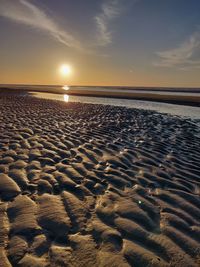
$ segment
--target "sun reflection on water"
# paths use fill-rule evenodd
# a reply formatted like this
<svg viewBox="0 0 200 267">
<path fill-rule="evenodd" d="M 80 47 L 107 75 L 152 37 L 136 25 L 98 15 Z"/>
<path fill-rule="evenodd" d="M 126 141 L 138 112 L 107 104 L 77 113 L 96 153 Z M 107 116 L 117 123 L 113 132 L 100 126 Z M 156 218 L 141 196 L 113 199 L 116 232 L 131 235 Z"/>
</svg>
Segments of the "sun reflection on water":
<svg viewBox="0 0 200 267">
<path fill-rule="evenodd" d="M 65 102 L 69 102 L 69 95 L 65 94 L 63 97 Z"/>
<path fill-rule="evenodd" d="M 62 89 L 67 90 L 71 89 L 70 88 L 68 85 L 64 85 L 62 88 Z"/>
</svg>

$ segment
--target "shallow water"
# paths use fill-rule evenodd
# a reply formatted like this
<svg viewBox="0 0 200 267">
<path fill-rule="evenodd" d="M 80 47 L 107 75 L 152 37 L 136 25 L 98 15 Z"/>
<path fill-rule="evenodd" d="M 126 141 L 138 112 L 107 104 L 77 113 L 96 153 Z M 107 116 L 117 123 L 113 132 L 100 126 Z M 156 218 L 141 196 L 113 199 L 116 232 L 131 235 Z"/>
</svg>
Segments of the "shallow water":
<svg viewBox="0 0 200 267">
<path fill-rule="evenodd" d="M 135 100 L 125 99 L 107 98 L 103 97 L 99 97 L 77 96 L 73 96 L 65 94 L 65 95 L 58 94 L 44 93 L 40 93 L 32 92 L 32 95 L 36 97 L 48 99 L 57 100 L 68 102 L 78 102 L 85 103 L 100 104 L 107 105 L 122 106 L 141 109 L 158 111 L 158 112 L 185 117 L 193 119 L 200 119 L 200 107 L 195 107 L 180 105 L 170 104 L 158 102 L 148 101 Z"/>
</svg>

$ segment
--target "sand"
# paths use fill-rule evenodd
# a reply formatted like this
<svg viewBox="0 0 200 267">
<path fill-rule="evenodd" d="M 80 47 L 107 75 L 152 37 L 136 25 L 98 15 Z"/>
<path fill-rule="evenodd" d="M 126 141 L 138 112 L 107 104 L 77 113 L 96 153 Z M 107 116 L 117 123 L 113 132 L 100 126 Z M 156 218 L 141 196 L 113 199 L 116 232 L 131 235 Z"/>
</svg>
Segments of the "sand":
<svg viewBox="0 0 200 267">
<path fill-rule="evenodd" d="M 127 108 L 77 103 L 67 103 L 1 93 L 0 98 L 0 267 L 14 266 L 31 267 L 55 266 L 86 267 L 146 267 L 179 267 L 196 267 L 200 265 L 200 137 L 198 128 L 189 120 L 154 112 Z"/>
</svg>

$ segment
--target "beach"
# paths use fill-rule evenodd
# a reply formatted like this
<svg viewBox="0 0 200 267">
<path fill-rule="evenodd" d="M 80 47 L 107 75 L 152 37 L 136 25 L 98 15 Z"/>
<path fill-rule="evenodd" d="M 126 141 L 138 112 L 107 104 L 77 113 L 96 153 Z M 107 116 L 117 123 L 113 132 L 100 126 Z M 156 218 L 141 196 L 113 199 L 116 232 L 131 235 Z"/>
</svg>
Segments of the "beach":
<svg viewBox="0 0 200 267">
<path fill-rule="evenodd" d="M 0 97 L 0 267 L 20 266 L 24 267 L 31 266 L 108 267 L 196 267 L 200 266 L 200 130 L 197 125 L 188 119 L 152 111 L 107 105 L 66 102 L 36 98 L 11 92 L 1 91 Z M 191 102 L 200 103 L 195 97 Z M 182 95 L 182 102 L 187 100 Z"/>
</svg>

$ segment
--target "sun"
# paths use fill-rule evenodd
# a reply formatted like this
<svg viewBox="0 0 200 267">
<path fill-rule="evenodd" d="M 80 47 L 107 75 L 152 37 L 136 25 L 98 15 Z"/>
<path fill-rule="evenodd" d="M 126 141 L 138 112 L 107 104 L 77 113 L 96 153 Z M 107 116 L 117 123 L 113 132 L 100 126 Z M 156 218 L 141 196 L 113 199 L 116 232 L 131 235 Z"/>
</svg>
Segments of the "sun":
<svg viewBox="0 0 200 267">
<path fill-rule="evenodd" d="M 72 69 L 70 65 L 66 64 L 62 64 L 59 69 L 61 75 L 63 76 L 67 76 L 71 74 Z"/>
</svg>

